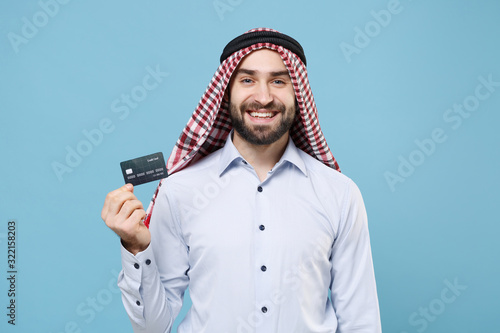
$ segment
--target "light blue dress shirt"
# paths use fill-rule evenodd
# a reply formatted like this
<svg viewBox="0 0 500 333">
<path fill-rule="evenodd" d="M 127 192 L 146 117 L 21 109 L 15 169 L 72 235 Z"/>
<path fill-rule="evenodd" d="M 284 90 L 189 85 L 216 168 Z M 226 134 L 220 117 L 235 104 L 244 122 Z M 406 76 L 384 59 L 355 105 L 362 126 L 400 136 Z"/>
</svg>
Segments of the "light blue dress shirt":
<svg viewBox="0 0 500 333">
<path fill-rule="evenodd" d="M 177 329 L 181 333 L 293 333 L 349 333 L 381 333 L 380 317 L 365 208 L 358 188 L 348 177 L 328 167 L 297 148 L 290 139 L 281 159 L 261 182 L 252 166 L 243 159 L 229 137 L 224 147 L 165 180 L 159 192 L 151 221 L 152 240 L 148 248 L 134 256 L 122 247 L 122 270 L 118 281 L 124 304 L 135 332 L 169 332 L 181 308 L 185 290 L 189 286 L 192 307 Z"/>
</svg>

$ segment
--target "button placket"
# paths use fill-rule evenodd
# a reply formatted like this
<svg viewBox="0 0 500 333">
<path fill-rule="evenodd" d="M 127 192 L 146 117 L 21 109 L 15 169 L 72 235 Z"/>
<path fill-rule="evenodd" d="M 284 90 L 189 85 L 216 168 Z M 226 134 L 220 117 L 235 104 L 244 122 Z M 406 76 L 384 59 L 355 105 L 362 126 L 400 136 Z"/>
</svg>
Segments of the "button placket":
<svg viewBox="0 0 500 333">
<path fill-rule="evenodd" d="M 259 184 L 256 189 L 255 196 L 255 227 L 255 261 L 254 265 L 255 269 L 255 275 L 256 309 L 262 314 L 269 313 L 269 304 L 265 303 L 272 297 L 272 277 L 268 260 L 269 260 L 272 242 L 269 238 L 270 235 L 268 231 L 271 224 L 271 211 L 272 207 L 271 203 L 272 191 L 269 191 L 269 186 L 266 182 L 265 185 Z"/>
</svg>

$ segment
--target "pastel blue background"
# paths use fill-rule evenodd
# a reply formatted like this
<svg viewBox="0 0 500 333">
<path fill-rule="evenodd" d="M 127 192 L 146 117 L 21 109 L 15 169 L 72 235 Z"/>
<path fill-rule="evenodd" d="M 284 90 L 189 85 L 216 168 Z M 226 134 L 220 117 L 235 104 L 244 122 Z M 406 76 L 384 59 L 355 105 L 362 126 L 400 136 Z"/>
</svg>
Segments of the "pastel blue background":
<svg viewBox="0 0 500 333">
<path fill-rule="evenodd" d="M 462 1 L 400 0 L 399 14 L 393 14 L 388 25 L 372 32 L 369 44 L 347 58 L 340 49 L 343 42 L 354 46 L 355 27 L 362 29 L 374 19 L 371 12 L 386 9 L 390 1 L 348 1 L 220 0 L 226 11 L 218 13 L 212 1 L 71 1 L 61 5 L 45 23 L 39 1 L 3 1 L 0 5 L 0 84 L 1 108 L 0 221 L 1 275 L 0 284 L 1 332 L 132 332 L 131 326 L 115 289 L 116 274 L 121 268 L 118 238 L 101 222 L 100 213 L 106 193 L 124 184 L 118 162 L 161 150 L 167 156 L 216 69 L 220 52 L 230 39 L 256 26 L 272 27 L 299 39 L 306 52 L 310 79 L 325 136 L 344 173 L 358 183 L 366 202 L 384 332 L 497 332 L 500 305 L 498 236 L 500 232 L 498 212 L 500 177 L 499 129 L 500 90 L 498 86 L 455 130 L 445 118 L 447 110 L 474 94 L 480 76 L 500 83 L 500 1 Z M 8 218 L 18 220 L 18 273 L 17 326 L 7 325 L 6 236 Z M 65 163 L 67 145 L 74 150 L 85 137 L 82 131 L 95 129 L 107 117 L 114 128 L 60 181 L 53 170 L 53 162 Z M 141 84 L 149 66 L 169 73 L 123 120 L 112 108 L 112 103 Z M 391 189 L 384 174 L 397 174 L 401 157 L 408 160 L 411 154 L 422 163 Z M 419 154 L 415 140 L 426 140 L 437 127 L 448 138 L 427 155 Z M 25 17 L 32 22 L 35 15 L 39 22 L 38 32 L 15 48 L 9 39 L 9 32 L 21 36 Z M 467 287 L 448 305 L 439 300 L 447 281 Z M 157 184 L 148 184 L 136 188 L 136 193 L 146 206 Z M 417 314 L 419 310 L 431 306 L 431 320 Z M 89 305 L 93 298 L 98 300 L 94 309 Z"/>
</svg>

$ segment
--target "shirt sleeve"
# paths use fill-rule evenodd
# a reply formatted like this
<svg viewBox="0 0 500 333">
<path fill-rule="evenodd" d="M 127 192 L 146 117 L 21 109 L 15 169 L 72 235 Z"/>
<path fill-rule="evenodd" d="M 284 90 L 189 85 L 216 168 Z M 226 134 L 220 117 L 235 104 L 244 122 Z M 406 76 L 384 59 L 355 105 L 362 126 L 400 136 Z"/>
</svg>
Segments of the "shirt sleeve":
<svg viewBox="0 0 500 333">
<path fill-rule="evenodd" d="M 332 301 L 338 321 L 338 333 L 381 333 L 381 326 L 379 308 L 372 258 L 366 212 L 361 193 L 356 185 L 350 180 L 343 205 L 338 232 L 332 248 L 331 263 L 331 291 Z"/>
<path fill-rule="evenodd" d="M 131 321 L 134 332 L 170 332 L 172 325 L 182 306 L 183 297 L 189 281 L 187 274 L 189 268 L 187 247 L 182 238 L 175 212 L 171 209 L 174 205 L 169 202 L 166 193 L 162 189 L 166 187 L 164 183 L 156 199 L 155 207 L 150 222 L 151 242 L 148 248 L 134 256 L 122 246 L 121 252 L 122 258 L 122 270 L 118 278 L 118 285 L 122 292 L 122 300 L 127 313 Z"/>
</svg>

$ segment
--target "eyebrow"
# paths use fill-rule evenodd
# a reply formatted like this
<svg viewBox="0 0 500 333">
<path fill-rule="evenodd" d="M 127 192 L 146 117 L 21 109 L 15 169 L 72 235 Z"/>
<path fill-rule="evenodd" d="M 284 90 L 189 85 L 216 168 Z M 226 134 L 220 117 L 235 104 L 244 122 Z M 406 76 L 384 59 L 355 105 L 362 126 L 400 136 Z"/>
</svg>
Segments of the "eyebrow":
<svg viewBox="0 0 500 333">
<path fill-rule="evenodd" d="M 258 73 L 260 71 L 247 69 L 243 68 L 239 68 L 241 69 L 236 70 L 236 75 L 241 74 L 254 75 Z M 268 73 L 273 77 L 285 76 L 290 77 L 289 74 L 289 73 L 287 70 L 282 70 L 284 71 L 275 71 Z"/>
</svg>

